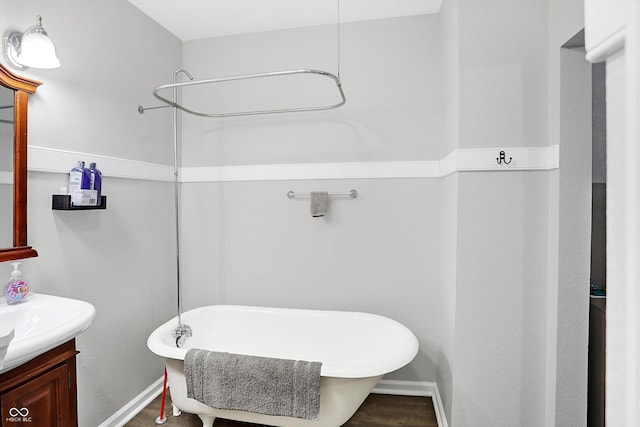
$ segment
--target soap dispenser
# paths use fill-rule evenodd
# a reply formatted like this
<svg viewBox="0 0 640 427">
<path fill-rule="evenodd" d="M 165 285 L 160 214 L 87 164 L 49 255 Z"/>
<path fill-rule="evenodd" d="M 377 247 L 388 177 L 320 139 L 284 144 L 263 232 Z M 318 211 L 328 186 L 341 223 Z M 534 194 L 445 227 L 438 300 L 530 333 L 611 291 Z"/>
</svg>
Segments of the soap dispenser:
<svg viewBox="0 0 640 427">
<path fill-rule="evenodd" d="M 11 276 L 4 290 L 5 297 L 8 304 L 11 304 L 26 300 L 26 297 L 29 291 L 27 282 L 21 279 L 22 272 L 19 269 L 20 262 L 14 262 L 10 264 L 13 266 L 13 271 L 11 272 Z"/>
</svg>

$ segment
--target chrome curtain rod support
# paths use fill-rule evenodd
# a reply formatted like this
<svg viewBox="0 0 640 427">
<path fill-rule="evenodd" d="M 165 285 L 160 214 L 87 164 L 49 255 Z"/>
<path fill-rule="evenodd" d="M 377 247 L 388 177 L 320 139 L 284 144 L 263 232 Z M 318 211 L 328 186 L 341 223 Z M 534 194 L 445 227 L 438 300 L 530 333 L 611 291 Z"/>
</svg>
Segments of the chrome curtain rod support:
<svg viewBox="0 0 640 427">
<path fill-rule="evenodd" d="M 166 105 L 150 107 L 143 107 L 142 105 L 138 105 L 137 110 L 139 114 L 143 114 L 146 110 L 152 110 L 157 109 L 168 108 L 172 107 L 170 105 Z"/>
<path fill-rule="evenodd" d="M 176 108 L 173 108 L 173 151 L 174 162 L 173 166 L 174 170 L 174 203 L 175 225 L 176 251 L 176 273 L 177 295 L 178 326 L 173 331 L 172 336 L 175 338 L 176 346 L 181 348 L 187 338 L 193 336 L 192 328 L 182 322 L 182 293 L 181 270 L 181 246 L 179 198 L 178 137 L 178 113 Z M 179 74 L 184 74 L 188 79 L 193 80 L 193 76 L 185 70 L 181 69 L 177 69 L 174 73 L 173 82 L 177 84 Z M 173 102 L 177 104 L 178 96 L 178 92 L 175 88 L 173 91 Z"/>
<path fill-rule="evenodd" d="M 348 192 L 328 192 L 327 194 L 330 196 L 346 196 L 350 198 L 350 199 L 354 199 L 358 197 L 358 192 L 354 188 Z M 296 193 L 293 191 L 289 191 L 285 194 L 289 199 L 304 198 L 310 198 L 311 193 Z"/>
<path fill-rule="evenodd" d="M 217 118 L 283 113 L 326 110 L 338 108 L 346 103 L 346 99 L 340 79 L 335 75 L 327 71 L 311 69 L 300 69 L 298 70 L 292 70 L 262 73 L 227 77 L 167 84 L 156 87 L 153 91 L 153 95 L 158 99 L 168 105 L 197 116 Z M 295 75 L 296 74 L 314 74 L 329 78 L 335 82 L 341 101 L 335 104 L 322 106 L 303 107 L 297 108 L 277 109 L 250 111 L 226 113 L 206 113 L 195 111 L 185 107 L 177 102 L 166 98 L 158 94 L 158 92 L 169 89 L 173 89 L 199 85 L 220 83 L 223 82 L 264 78 L 279 76 Z"/>
</svg>

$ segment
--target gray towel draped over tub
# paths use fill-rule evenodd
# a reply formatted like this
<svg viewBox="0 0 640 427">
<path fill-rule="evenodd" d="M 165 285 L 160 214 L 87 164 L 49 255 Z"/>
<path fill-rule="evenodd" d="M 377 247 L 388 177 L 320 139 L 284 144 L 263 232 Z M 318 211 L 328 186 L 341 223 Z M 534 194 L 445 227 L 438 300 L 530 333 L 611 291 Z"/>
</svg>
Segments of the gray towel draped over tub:
<svg viewBox="0 0 640 427">
<path fill-rule="evenodd" d="M 187 388 L 187 396 L 213 408 L 245 411 L 269 415 L 287 416 L 309 420 L 317 420 L 320 403 L 320 376 L 321 362 L 312 362 L 244 355 L 222 352 L 215 352 L 199 349 L 189 349 L 184 360 L 184 370 Z"/>
</svg>

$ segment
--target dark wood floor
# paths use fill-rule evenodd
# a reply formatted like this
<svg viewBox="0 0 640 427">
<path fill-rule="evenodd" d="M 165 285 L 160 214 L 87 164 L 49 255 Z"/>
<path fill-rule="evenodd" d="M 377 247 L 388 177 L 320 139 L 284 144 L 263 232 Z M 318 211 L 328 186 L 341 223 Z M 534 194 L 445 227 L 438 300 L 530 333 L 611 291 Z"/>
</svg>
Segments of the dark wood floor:
<svg viewBox="0 0 640 427">
<path fill-rule="evenodd" d="M 431 398 L 427 397 L 402 396 L 371 394 L 351 419 L 343 427 L 438 427 L 434 409 Z M 123 427 L 148 427 L 155 426 L 155 421 L 159 414 L 160 406 L 160 396 Z M 177 417 L 171 416 L 172 412 L 169 393 L 167 393 L 167 401 L 165 405 L 165 414 L 168 419 L 163 426 L 168 427 L 201 427 L 202 423 L 196 415 L 185 413 Z M 213 427 L 259 427 L 258 425 L 220 419 L 216 419 Z"/>
</svg>

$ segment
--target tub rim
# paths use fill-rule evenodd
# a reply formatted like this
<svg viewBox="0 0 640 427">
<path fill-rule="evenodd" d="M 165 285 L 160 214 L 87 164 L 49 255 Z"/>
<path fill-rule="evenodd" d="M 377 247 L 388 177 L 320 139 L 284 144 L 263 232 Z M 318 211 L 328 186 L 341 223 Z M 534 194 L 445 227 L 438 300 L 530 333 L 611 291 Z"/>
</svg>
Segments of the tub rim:
<svg viewBox="0 0 640 427">
<path fill-rule="evenodd" d="M 401 323 L 388 317 L 372 313 L 351 311 L 289 308 L 228 304 L 215 304 L 199 307 L 183 312 L 182 317 L 184 322 L 189 323 L 185 317 L 196 315 L 199 311 L 214 310 L 221 310 L 261 312 L 271 313 L 276 312 L 284 312 L 294 314 L 310 314 L 365 318 L 384 322 L 394 327 L 403 337 L 403 348 L 398 350 L 394 357 L 373 365 L 363 365 L 359 367 L 351 366 L 347 369 L 323 363 L 321 372 L 321 376 L 343 378 L 362 378 L 383 375 L 401 368 L 410 363 L 418 353 L 419 347 L 418 340 L 411 330 Z M 164 341 L 164 337 L 172 332 L 178 323 L 176 316 L 155 329 L 148 337 L 147 346 L 154 354 L 165 358 L 183 360 L 190 347 L 180 348 L 168 346 Z"/>
</svg>

